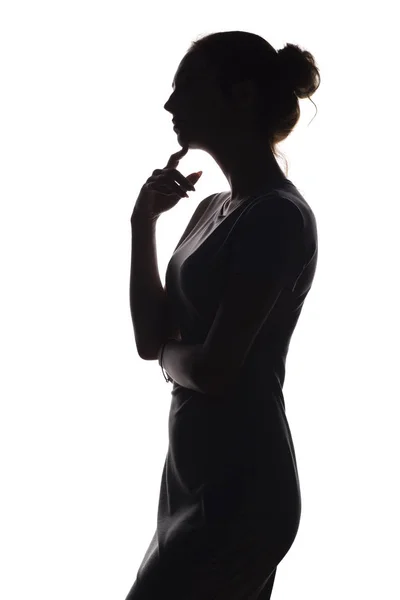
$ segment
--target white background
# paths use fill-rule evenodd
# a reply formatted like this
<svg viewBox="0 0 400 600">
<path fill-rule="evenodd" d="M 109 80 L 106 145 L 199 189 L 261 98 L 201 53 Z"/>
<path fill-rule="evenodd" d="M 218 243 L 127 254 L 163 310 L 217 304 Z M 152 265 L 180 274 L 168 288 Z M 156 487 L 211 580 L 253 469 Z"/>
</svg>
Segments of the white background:
<svg viewBox="0 0 400 600">
<path fill-rule="evenodd" d="M 131 213 L 140 188 L 155 168 L 164 168 L 170 155 L 180 148 L 165 108 L 177 66 L 194 38 L 218 31 L 242 30 L 260 34 L 277 49 L 294 42 L 315 55 L 323 82 L 313 98 L 319 113 L 308 100 L 300 101 L 302 116 L 293 134 L 279 147 L 289 161 L 288 178 L 297 186 L 316 214 L 319 236 L 319 261 L 316 275 L 290 346 L 284 390 L 288 418 L 296 448 L 303 502 L 301 525 L 295 542 L 278 568 L 272 599 L 398 599 L 399 494 L 398 274 L 398 76 L 398 32 L 393 3 L 383 1 L 378 7 L 345 2 L 328 7 L 312 1 L 273 3 L 143 3 L 112 1 L 2 2 L 0 14 L 1 311 L 0 520 L 1 599 L 39 598 L 43 600 L 125 600 L 155 528 L 161 473 L 168 445 L 167 424 L 172 385 L 166 383 L 157 362 L 138 358 L 129 307 Z M 230 186 L 211 156 L 194 149 L 178 165 L 183 174 L 204 170 L 195 192 L 158 220 L 157 244 L 161 281 L 173 250 L 199 200 Z"/>
</svg>

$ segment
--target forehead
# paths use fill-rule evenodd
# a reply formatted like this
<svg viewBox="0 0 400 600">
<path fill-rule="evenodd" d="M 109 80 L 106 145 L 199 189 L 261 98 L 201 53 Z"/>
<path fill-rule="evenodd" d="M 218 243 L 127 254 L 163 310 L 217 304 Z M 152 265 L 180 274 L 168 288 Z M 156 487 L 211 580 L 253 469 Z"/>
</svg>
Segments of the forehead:
<svg viewBox="0 0 400 600">
<path fill-rule="evenodd" d="M 183 79 L 187 76 L 195 75 L 196 79 L 201 80 L 210 79 L 211 73 L 211 69 L 207 66 L 205 62 L 200 56 L 194 54 L 184 57 L 179 65 L 174 77 L 172 84 L 172 87 L 175 87 L 177 81 L 179 82 L 181 78 Z"/>
</svg>

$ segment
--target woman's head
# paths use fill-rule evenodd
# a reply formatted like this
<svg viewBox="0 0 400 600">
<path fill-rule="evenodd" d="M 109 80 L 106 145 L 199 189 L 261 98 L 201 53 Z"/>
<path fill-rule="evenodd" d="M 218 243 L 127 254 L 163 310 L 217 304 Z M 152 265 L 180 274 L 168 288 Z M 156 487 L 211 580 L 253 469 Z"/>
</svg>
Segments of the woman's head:
<svg viewBox="0 0 400 600">
<path fill-rule="evenodd" d="M 227 136 L 255 136 L 263 139 L 275 156 L 276 145 L 290 134 L 300 117 L 299 98 L 310 97 L 320 85 L 319 71 L 311 54 L 295 45 L 288 44 L 278 52 L 264 39 L 256 34 L 240 31 L 230 31 L 211 34 L 194 41 L 180 63 L 174 79 L 175 89 L 165 106 L 176 119 L 181 137 L 188 135 L 189 148 L 207 148 L 207 142 L 213 143 L 212 139 Z M 194 133 L 191 140 L 190 130 Z"/>
</svg>

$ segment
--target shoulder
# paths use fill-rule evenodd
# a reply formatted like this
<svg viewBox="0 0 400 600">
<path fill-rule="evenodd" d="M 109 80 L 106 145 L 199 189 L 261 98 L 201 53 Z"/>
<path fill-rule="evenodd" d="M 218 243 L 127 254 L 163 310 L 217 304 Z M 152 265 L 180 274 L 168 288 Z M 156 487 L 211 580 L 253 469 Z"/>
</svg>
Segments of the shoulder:
<svg viewBox="0 0 400 600">
<path fill-rule="evenodd" d="M 256 198 L 250 206 L 255 208 L 256 211 L 283 214 L 295 216 L 296 214 L 301 216 L 301 211 L 294 199 L 290 196 L 281 191 L 274 191 L 257 198 Z"/>
<path fill-rule="evenodd" d="M 276 230 L 277 234 L 280 229 L 283 229 L 300 232 L 304 230 L 304 218 L 300 208 L 293 199 L 281 192 L 274 191 L 252 200 L 244 210 L 240 216 L 241 226 L 245 227 L 250 226 L 256 226 L 261 229 Z"/>
</svg>

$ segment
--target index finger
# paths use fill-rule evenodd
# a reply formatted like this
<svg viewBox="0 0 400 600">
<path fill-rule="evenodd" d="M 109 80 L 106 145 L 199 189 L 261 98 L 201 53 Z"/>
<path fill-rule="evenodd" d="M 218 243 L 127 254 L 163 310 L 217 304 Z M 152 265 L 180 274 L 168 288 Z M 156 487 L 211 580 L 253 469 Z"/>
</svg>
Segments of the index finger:
<svg viewBox="0 0 400 600">
<path fill-rule="evenodd" d="M 188 152 L 188 147 L 189 146 L 185 145 L 177 152 L 172 154 L 169 159 L 165 168 L 175 168 L 178 166 L 179 162 L 184 155 Z"/>
</svg>

